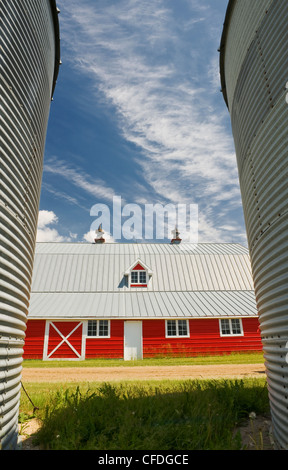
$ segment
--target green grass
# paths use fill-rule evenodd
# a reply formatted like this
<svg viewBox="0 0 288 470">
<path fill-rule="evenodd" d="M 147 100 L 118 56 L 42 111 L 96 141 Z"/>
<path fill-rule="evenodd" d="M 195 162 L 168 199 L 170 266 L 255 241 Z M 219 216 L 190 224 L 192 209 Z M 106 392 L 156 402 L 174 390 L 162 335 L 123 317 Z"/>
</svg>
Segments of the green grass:
<svg viewBox="0 0 288 470">
<path fill-rule="evenodd" d="M 45 449 L 54 450 L 233 450 L 241 448 L 240 435 L 233 432 L 236 426 L 253 411 L 257 414 L 269 413 L 269 401 L 265 379 L 246 379 L 244 380 L 203 380 L 148 382 L 110 383 L 83 385 L 78 386 L 66 384 L 64 388 L 57 384 L 34 384 L 28 387 L 29 394 L 38 410 L 34 413 L 43 423 L 35 441 Z M 31 403 L 22 392 L 20 415 L 25 420 L 31 411 Z"/>
<path fill-rule="evenodd" d="M 143 366 L 154 366 L 185 365 L 219 364 L 241 364 L 262 363 L 264 362 L 263 353 L 256 353 L 253 352 L 249 353 L 238 353 L 226 354 L 215 356 L 183 357 L 176 358 L 168 357 L 162 357 L 131 361 L 124 361 L 121 359 L 87 359 L 84 361 L 54 361 L 32 360 L 24 360 L 23 367 L 37 367 L 41 368 L 50 367 L 110 367 L 120 366 L 124 367 Z"/>
<path fill-rule="evenodd" d="M 236 426 L 253 411 L 258 415 L 269 414 L 269 401 L 265 378 L 238 380 L 176 380 L 123 382 L 114 384 L 108 383 L 64 383 L 34 383 L 24 384 L 28 397 L 22 390 L 20 404 L 20 419 L 25 430 L 25 425 L 30 418 L 36 417 L 43 423 L 36 437 L 36 441 L 42 448 L 52 450 L 207 450 L 234 450 L 242 448 L 240 435 L 234 432 Z M 242 353 L 208 357 L 186 358 L 156 358 L 139 361 L 107 360 L 88 360 L 81 362 L 62 361 L 48 362 L 29 360 L 24 360 L 23 367 L 88 367 L 120 366 L 131 367 L 136 366 L 219 364 L 227 363 L 231 364 L 263 363 L 263 353 Z"/>
</svg>

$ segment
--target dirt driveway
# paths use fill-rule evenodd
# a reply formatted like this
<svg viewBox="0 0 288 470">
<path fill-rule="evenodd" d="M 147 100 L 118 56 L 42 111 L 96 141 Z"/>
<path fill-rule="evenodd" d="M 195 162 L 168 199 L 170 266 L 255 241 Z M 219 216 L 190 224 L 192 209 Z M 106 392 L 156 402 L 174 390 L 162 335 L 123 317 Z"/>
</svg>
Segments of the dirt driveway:
<svg viewBox="0 0 288 470">
<path fill-rule="evenodd" d="M 22 373 L 22 381 L 24 384 L 30 382 L 94 382 L 140 380 L 187 379 L 203 379 L 261 377 L 265 377 L 265 366 L 261 364 L 242 364 L 238 365 L 232 364 L 222 364 L 220 365 L 206 365 L 160 366 L 156 367 L 148 366 L 133 366 L 129 367 L 125 366 L 113 367 L 86 367 L 40 368 L 23 368 Z"/>
</svg>

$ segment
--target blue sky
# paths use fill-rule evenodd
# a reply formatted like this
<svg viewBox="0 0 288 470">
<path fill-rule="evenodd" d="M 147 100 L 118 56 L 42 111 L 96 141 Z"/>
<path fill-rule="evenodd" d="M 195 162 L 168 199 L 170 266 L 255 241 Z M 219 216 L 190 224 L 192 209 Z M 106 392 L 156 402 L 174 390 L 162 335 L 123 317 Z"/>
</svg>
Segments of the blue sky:
<svg viewBox="0 0 288 470">
<path fill-rule="evenodd" d="M 237 242 L 247 245 L 235 153 L 229 114 L 220 91 L 219 64 L 219 45 L 228 0 L 76 0 L 58 0 L 61 41 L 61 66 L 50 113 L 46 142 L 37 241 L 91 241 L 91 231 L 100 220 L 91 209 L 99 204 L 104 204 L 113 212 L 113 197 L 121 197 L 122 205 L 137 204 L 142 210 L 148 204 L 198 205 L 198 242 Z M 113 241 L 113 224 L 106 235 L 107 239 Z M 141 233 L 137 238 L 134 232 L 134 239 L 141 241 Z"/>
</svg>

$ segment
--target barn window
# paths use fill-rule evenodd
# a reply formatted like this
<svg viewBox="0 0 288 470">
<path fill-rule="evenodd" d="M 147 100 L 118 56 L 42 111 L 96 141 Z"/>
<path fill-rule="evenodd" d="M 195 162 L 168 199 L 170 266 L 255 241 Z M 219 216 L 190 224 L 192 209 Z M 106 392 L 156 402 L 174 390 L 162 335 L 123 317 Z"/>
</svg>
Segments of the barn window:
<svg viewBox="0 0 288 470">
<path fill-rule="evenodd" d="M 88 323 L 87 336 L 92 337 L 109 337 L 110 335 L 110 322 L 107 320 L 88 320 Z"/>
<path fill-rule="evenodd" d="M 166 320 L 166 337 L 189 337 L 189 325 L 187 320 Z"/>
<path fill-rule="evenodd" d="M 133 287 L 147 287 L 147 273 L 145 269 L 140 265 L 138 264 L 131 272 L 131 282 L 130 286 Z"/>
<path fill-rule="evenodd" d="M 240 319 L 221 319 L 220 322 L 220 330 L 221 336 L 238 335 L 243 335 L 242 323 Z"/>
<path fill-rule="evenodd" d="M 131 284 L 138 284 L 143 285 L 143 284 L 147 285 L 147 280 L 146 271 L 132 271 L 131 274 Z"/>
<path fill-rule="evenodd" d="M 136 271 L 132 271 L 131 274 L 131 281 L 132 285 L 134 282 L 135 284 L 138 283 L 138 272 Z"/>
</svg>

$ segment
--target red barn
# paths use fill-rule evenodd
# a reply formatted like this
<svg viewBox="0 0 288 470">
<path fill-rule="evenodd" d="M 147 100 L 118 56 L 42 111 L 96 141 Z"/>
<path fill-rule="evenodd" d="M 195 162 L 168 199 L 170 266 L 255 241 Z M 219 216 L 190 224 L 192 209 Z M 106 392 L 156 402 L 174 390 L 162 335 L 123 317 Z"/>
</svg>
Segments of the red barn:
<svg viewBox="0 0 288 470">
<path fill-rule="evenodd" d="M 36 248 L 31 295 L 24 352 L 24 358 L 62 359 L 109 358 L 138 359 L 160 355 L 191 356 L 229 353 L 235 351 L 258 351 L 262 349 L 248 250 L 239 244 L 213 244 L 113 243 L 37 243 Z"/>
</svg>

